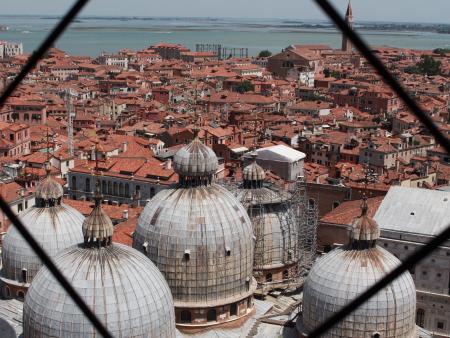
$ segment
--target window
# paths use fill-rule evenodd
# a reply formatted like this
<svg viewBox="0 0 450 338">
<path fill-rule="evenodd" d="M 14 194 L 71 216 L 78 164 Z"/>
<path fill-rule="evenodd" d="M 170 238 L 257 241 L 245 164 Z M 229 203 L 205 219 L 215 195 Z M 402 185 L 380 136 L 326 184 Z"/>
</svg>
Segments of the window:
<svg viewBox="0 0 450 338">
<path fill-rule="evenodd" d="M 230 306 L 230 316 L 236 316 L 237 314 L 237 303 L 232 303 Z"/>
<path fill-rule="evenodd" d="M 11 297 L 11 293 L 9 287 L 7 286 L 5 287 L 6 297 L 10 298 L 8 297 Z"/>
<path fill-rule="evenodd" d="M 191 312 L 187 310 L 182 310 L 180 315 L 180 319 L 181 323 L 191 323 L 192 319 Z"/>
<path fill-rule="evenodd" d="M 22 272 L 22 281 L 23 283 L 27 283 L 27 269 L 23 268 L 21 272 Z"/>
<path fill-rule="evenodd" d="M 18 209 L 18 213 L 19 212 L 23 211 L 23 205 L 24 204 L 20 203 L 18 205 L 17 211 Z"/>
<path fill-rule="evenodd" d="M 438 321 L 437 324 L 437 329 L 444 330 L 444 322 Z"/>
<path fill-rule="evenodd" d="M 72 176 L 72 190 L 76 190 L 76 177 L 74 176 Z"/>
<path fill-rule="evenodd" d="M 272 274 L 273 273 L 267 273 L 266 276 L 266 282 L 272 282 L 273 277 Z"/>
<path fill-rule="evenodd" d="M 425 312 L 424 310 L 419 308 L 416 312 L 416 324 L 421 327 L 424 327 Z"/>
<path fill-rule="evenodd" d="M 289 271 L 288 270 L 284 270 L 283 273 L 283 279 L 285 280 L 289 278 Z"/>
<path fill-rule="evenodd" d="M 129 185 L 127 182 L 125 185 L 125 197 L 129 197 L 128 198 L 130 197 Z"/>
<path fill-rule="evenodd" d="M 332 209 L 333 209 L 337 208 L 340 204 L 340 202 L 338 201 L 334 201 L 332 205 Z"/>
<path fill-rule="evenodd" d="M 215 321 L 216 321 L 216 316 L 217 318 L 216 311 L 213 307 L 212 309 L 209 309 L 207 313 L 207 320 L 208 322 Z"/>
<path fill-rule="evenodd" d="M 90 192 L 91 191 L 90 188 L 90 179 L 88 178 L 86 178 L 85 183 L 85 190 L 86 192 Z"/>
<path fill-rule="evenodd" d="M 150 197 L 152 198 L 155 194 L 155 189 L 156 188 L 152 187 L 150 189 Z"/>
</svg>

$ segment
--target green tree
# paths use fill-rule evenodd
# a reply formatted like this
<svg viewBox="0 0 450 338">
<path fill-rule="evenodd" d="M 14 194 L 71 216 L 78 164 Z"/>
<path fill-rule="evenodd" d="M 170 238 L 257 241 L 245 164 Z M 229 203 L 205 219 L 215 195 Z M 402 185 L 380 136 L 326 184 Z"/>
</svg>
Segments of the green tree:
<svg viewBox="0 0 450 338">
<path fill-rule="evenodd" d="M 259 53 L 258 57 L 261 58 L 269 57 L 273 54 L 268 50 L 263 50 Z"/>
<path fill-rule="evenodd" d="M 415 74 L 419 74 L 426 75 L 430 76 L 439 75 L 441 71 L 441 62 L 435 59 L 428 55 L 424 55 L 421 57 L 421 61 L 414 66 L 410 66 L 404 69 L 406 73 Z"/>
<path fill-rule="evenodd" d="M 254 90 L 254 86 L 250 81 L 246 80 L 242 82 L 235 87 L 235 90 L 240 93 L 244 93 L 249 91 L 253 91 Z"/>
<path fill-rule="evenodd" d="M 433 50 L 433 53 L 441 55 L 444 55 L 450 53 L 450 48 L 438 48 Z"/>
</svg>

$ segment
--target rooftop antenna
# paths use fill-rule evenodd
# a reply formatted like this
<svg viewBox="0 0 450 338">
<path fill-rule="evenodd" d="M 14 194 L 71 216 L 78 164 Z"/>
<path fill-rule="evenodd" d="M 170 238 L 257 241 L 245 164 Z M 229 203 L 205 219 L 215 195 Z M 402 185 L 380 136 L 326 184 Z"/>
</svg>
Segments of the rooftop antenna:
<svg viewBox="0 0 450 338">
<path fill-rule="evenodd" d="M 46 139 L 47 147 L 46 162 L 44 166 L 46 172 L 46 176 L 49 177 L 50 175 L 51 168 L 50 165 L 50 141 L 49 128 L 47 123 L 45 124 L 46 128 Z"/>
<path fill-rule="evenodd" d="M 193 121 L 194 127 L 193 126 L 194 139 L 197 138 L 199 133 L 200 129 L 199 125 L 200 115 L 197 111 L 198 110 L 194 110 L 194 112 L 193 117 L 194 117 Z"/>
<path fill-rule="evenodd" d="M 70 89 L 67 89 L 65 93 L 65 101 L 67 113 L 67 122 L 68 144 L 68 152 L 71 157 L 75 156 L 74 155 L 73 131 L 73 118 L 75 114 L 71 96 L 70 91 Z"/>
</svg>

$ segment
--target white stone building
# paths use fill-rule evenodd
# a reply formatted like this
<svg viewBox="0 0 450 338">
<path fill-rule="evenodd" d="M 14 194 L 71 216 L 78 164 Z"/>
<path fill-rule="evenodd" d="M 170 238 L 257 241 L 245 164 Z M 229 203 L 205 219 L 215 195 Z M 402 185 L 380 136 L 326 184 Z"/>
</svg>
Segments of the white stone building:
<svg viewBox="0 0 450 338">
<path fill-rule="evenodd" d="M 392 187 L 383 200 L 374 217 L 381 229 L 380 245 L 392 253 L 402 261 L 411 254 L 445 229 L 450 223 L 450 192 L 414 188 L 398 187 Z M 416 267 L 410 271 L 415 283 L 417 292 L 417 305 L 416 324 L 431 332 L 437 338 L 450 337 L 450 239 L 421 262 Z"/>
</svg>

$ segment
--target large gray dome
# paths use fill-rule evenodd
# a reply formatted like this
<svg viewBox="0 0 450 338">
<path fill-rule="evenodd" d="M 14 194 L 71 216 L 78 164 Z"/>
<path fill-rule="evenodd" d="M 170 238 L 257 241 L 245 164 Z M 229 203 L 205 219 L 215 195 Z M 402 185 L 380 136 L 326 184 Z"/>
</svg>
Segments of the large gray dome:
<svg viewBox="0 0 450 338">
<path fill-rule="evenodd" d="M 385 250 L 379 247 L 359 251 L 349 250 L 346 246 L 334 250 L 318 260 L 313 266 L 304 285 L 303 298 L 303 324 L 307 332 L 311 330 L 367 289 L 401 263 L 397 258 Z M 371 337 L 373 333 L 379 332 L 381 337 L 404 338 L 415 337 L 415 321 L 416 293 L 414 283 L 410 273 L 404 273 L 387 287 L 381 291 L 329 331 L 324 337 Z"/>
<path fill-rule="evenodd" d="M 220 186 L 214 184 L 193 188 L 166 189 L 160 192 L 148 203 L 140 217 L 134 235 L 133 247 L 144 252 L 157 266 L 165 276 L 172 291 L 176 306 L 196 307 L 199 303 L 213 306 L 240 299 L 252 294 L 253 237 L 250 220 L 244 208 L 230 192 Z"/>
<path fill-rule="evenodd" d="M 32 207 L 20 214 L 19 218 L 33 236 L 50 257 L 54 257 L 59 252 L 67 248 L 83 241 L 82 226 L 84 220 L 84 216 L 72 207 L 64 204 L 60 204 L 52 207 Z M 3 266 L 2 273 L 2 277 L 14 281 L 24 283 L 32 280 L 42 265 L 40 260 L 15 227 L 11 225 L 3 241 L 2 258 Z M 22 269 L 26 269 L 27 281 L 23 281 Z"/>
<path fill-rule="evenodd" d="M 154 338 L 175 338 L 176 334 L 173 301 L 168 286 L 161 274 L 151 261 L 135 250 L 120 244 L 114 244 L 100 248 L 85 248 L 78 246 L 65 250 L 55 259 L 55 263 L 99 318 L 115 337 Z M 43 267 L 36 276 L 26 296 L 24 307 L 24 337 L 29 338 L 66 337 L 79 338 L 100 336 L 60 285 L 56 281 L 47 268 Z"/>
</svg>

